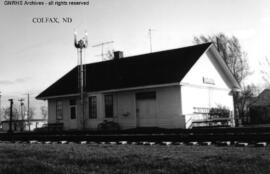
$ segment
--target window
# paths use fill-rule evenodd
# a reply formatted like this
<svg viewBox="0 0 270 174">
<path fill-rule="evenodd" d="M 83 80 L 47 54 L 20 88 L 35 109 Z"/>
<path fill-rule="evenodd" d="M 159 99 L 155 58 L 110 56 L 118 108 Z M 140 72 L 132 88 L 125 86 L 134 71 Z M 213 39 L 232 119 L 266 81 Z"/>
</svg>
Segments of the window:
<svg viewBox="0 0 270 174">
<path fill-rule="evenodd" d="M 97 118 L 97 97 L 96 96 L 92 96 L 90 97 L 89 98 L 89 118 L 93 119 Z"/>
<path fill-rule="evenodd" d="M 113 116 L 113 95 L 106 95 L 104 96 L 105 102 L 105 117 L 110 118 L 114 117 Z"/>
<path fill-rule="evenodd" d="M 76 101 L 77 100 L 73 99 L 69 101 L 70 107 L 70 119 L 76 119 Z"/>
<path fill-rule="evenodd" d="M 156 99 L 156 92 L 150 91 L 152 92 L 141 92 L 136 94 L 136 99 L 139 100 L 137 99 L 141 100 L 154 99 Z"/>
<path fill-rule="evenodd" d="M 56 101 L 56 119 L 58 120 L 62 120 L 63 118 L 63 105 L 62 101 Z"/>
</svg>

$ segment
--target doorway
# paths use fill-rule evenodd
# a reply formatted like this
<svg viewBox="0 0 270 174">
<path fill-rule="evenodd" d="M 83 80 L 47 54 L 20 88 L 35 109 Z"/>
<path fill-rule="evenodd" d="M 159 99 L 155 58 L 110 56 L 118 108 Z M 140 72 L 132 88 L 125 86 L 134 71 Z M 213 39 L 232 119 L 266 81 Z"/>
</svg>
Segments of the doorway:
<svg viewBox="0 0 270 174">
<path fill-rule="evenodd" d="M 157 125 L 157 114 L 156 93 L 154 92 L 143 92 L 141 93 L 137 93 L 136 96 L 136 127 L 156 127 Z"/>
</svg>

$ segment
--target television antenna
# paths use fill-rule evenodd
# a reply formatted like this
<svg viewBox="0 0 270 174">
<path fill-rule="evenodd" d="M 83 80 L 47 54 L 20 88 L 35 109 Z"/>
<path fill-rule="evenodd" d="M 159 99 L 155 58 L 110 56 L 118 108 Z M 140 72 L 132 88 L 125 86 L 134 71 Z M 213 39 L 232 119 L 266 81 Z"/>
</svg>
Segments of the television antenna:
<svg viewBox="0 0 270 174">
<path fill-rule="evenodd" d="M 114 41 L 109 41 L 105 42 L 102 42 L 98 44 L 91 46 L 94 47 L 101 47 L 101 52 L 100 57 L 101 55 L 103 62 L 105 60 L 104 55 L 105 55 L 104 52 L 104 45 L 106 45 L 114 43 Z"/>
<path fill-rule="evenodd" d="M 150 28 L 148 31 L 149 37 L 150 51 L 151 53 L 152 51 L 152 32 L 156 30 Z"/>
</svg>

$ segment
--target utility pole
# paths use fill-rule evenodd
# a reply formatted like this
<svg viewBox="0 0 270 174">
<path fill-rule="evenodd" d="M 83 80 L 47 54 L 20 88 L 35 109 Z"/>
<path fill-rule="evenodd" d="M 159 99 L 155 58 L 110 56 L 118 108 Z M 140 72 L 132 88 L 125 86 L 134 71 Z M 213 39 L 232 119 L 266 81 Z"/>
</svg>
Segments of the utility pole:
<svg viewBox="0 0 270 174">
<path fill-rule="evenodd" d="M 10 113 L 9 126 L 9 133 L 12 133 L 12 122 L 13 112 L 12 114 L 13 110 L 12 112 L 13 103 L 13 99 L 9 99 L 10 103 Z"/>
<path fill-rule="evenodd" d="M 113 41 L 110 41 L 106 42 L 102 42 L 98 44 L 91 46 L 94 47 L 101 47 L 101 55 L 103 62 L 105 60 L 104 55 L 104 45 L 111 44 L 115 42 Z"/>
<path fill-rule="evenodd" d="M 25 94 L 27 95 L 27 118 L 26 119 L 28 123 L 28 128 L 30 132 L 31 127 L 30 129 L 30 93 Z"/>
<path fill-rule="evenodd" d="M 30 115 L 30 94 L 29 93 L 25 94 L 27 95 L 27 119 L 29 119 Z"/>
<path fill-rule="evenodd" d="M 20 103 L 21 119 L 22 120 L 24 120 L 23 108 L 24 104 L 23 101 L 25 100 L 22 98 L 18 100 Z"/>
<path fill-rule="evenodd" d="M 85 35 L 81 40 L 77 41 L 77 34 L 75 31 L 74 36 L 74 45 L 76 49 L 77 47 L 78 57 L 78 64 L 79 62 L 78 69 L 78 77 L 79 83 L 78 87 L 80 92 L 80 99 L 82 118 L 82 128 L 85 129 L 85 113 L 84 94 L 85 80 L 87 78 L 83 76 L 87 75 L 83 72 L 85 72 L 83 64 L 82 55 L 83 49 L 87 48 L 88 44 L 88 40 L 86 31 L 85 34 Z"/>
<path fill-rule="evenodd" d="M 20 103 L 20 107 L 21 117 L 21 121 L 19 125 L 21 131 L 23 131 L 25 127 L 24 116 L 24 108 L 23 110 L 24 102 L 23 104 L 24 99 L 22 98 L 18 100 Z"/>
</svg>

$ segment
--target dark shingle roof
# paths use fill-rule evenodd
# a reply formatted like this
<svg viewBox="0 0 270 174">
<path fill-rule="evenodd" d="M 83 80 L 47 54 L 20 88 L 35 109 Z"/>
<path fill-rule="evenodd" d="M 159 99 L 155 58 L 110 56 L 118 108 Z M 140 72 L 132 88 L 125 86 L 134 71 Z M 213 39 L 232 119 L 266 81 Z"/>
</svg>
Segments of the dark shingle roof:
<svg viewBox="0 0 270 174">
<path fill-rule="evenodd" d="M 270 89 L 264 89 L 263 92 L 262 92 L 257 96 L 259 97 L 256 97 L 254 102 L 253 102 L 251 106 L 269 106 L 270 104 Z"/>
<path fill-rule="evenodd" d="M 152 53 L 113 60 L 105 61 L 96 63 L 86 64 L 86 76 L 87 80 L 86 85 L 86 91 L 88 92 L 108 90 L 142 86 L 163 84 L 180 82 L 182 79 L 203 53 L 207 50 L 211 43 L 197 45 L 176 49 Z M 78 67 L 75 67 L 69 72 L 37 96 L 37 98 L 44 98 L 52 96 L 57 96 L 78 93 Z"/>
</svg>

